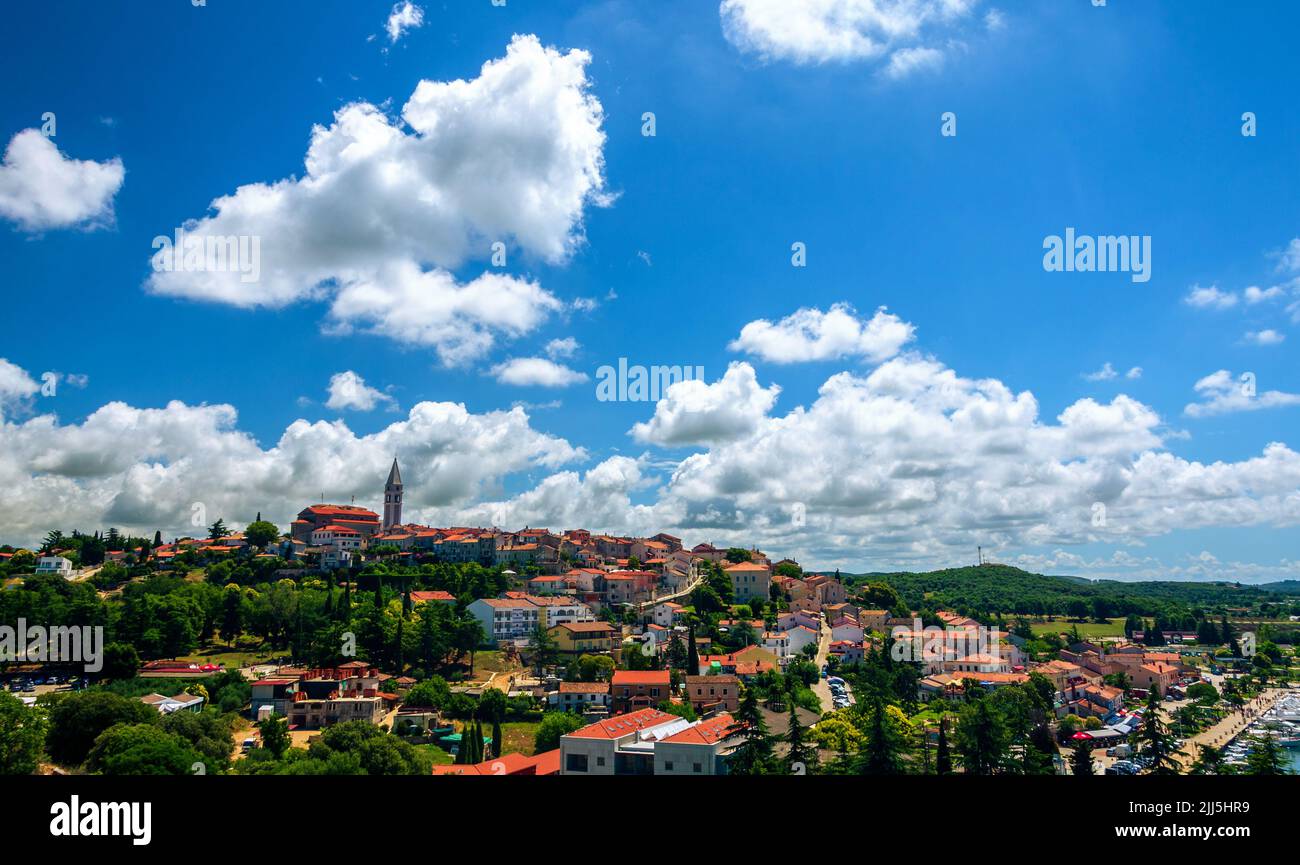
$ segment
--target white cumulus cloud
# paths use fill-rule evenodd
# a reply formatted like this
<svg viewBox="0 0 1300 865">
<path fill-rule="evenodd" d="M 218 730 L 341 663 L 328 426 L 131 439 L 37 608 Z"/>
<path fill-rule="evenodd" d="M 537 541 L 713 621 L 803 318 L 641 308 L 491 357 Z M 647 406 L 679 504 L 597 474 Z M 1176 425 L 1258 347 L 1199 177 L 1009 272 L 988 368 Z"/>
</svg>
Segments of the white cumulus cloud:
<svg viewBox="0 0 1300 865">
<path fill-rule="evenodd" d="M 494 338 L 532 329 L 561 303 L 534 283 L 492 273 L 461 286 L 449 272 L 470 258 L 486 256 L 498 239 L 549 262 L 562 263 L 584 242 L 583 221 L 587 206 L 605 206 L 603 109 L 590 90 L 588 53 L 545 48 L 534 35 L 514 36 L 504 57 L 486 62 L 475 80 L 421 81 L 396 119 L 368 102 L 341 107 L 331 125 L 314 127 L 302 177 L 248 184 L 211 202 L 212 215 L 186 224 L 193 237 L 260 237 L 260 280 L 246 283 L 238 272 L 156 270 L 146 284 L 155 293 L 246 307 L 281 307 L 297 301 L 332 298 L 330 327 L 344 332 L 355 327 L 437 349 L 445 363 L 467 362 L 490 350 Z"/>
<path fill-rule="evenodd" d="M 958 34 L 979 28 L 971 14 L 979 0 L 760 0 L 721 0 L 720 13 L 724 35 L 736 48 L 768 60 L 783 60 L 800 64 L 886 60 L 885 75 L 899 77 L 921 68 L 932 68 L 942 62 L 946 48 L 959 41 Z M 1001 29 L 1002 17 L 984 20 L 988 29 Z"/>
<path fill-rule="evenodd" d="M 456 403 L 420 402 L 402 419 L 370 435 L 357 435 L 342 421 L 293 421 L 268 448 L 238 427 L 238 414 L 231 405 L 190 405 L 174 401 L 161 408 L 137 408 L 121 402 L 107 403 L 78 423 L 64 423 L 49 413 L 18 423 L 0 420 L 0 530 L 6 543 L 32 543 L 51 528 L 91 530 L 113 526 L 141 534 L 161 530 L 169 537 L 203 530 L 190 522 L 197 502 L 209 521 L 220 517 L 233 526 L 251 521 L 258 511 L 284 528 L 302 507 L 325 498 L 375 507 L 382 503 L 382 484 L 395 454 L 401 461 L 411 519 L 418 519 L 422 509 L 467 507 L 498 492 L 503 478 L 516 472 L 553 471 L 586 458 L 584 450 L 533 428 L 523 408 L 475 414 Z"/>
<path fill-rule="evenodd" d="M 394 401 L 391 396 L 367 384 L 362 376 L 350 370 L 332 375 L 328 387 L 327 407 L 336 410 L 370 411 L 382 404 L 393 405 Z"/>
<path fill-rule="evenodd" d="M 1216 286 L 1203 287 L 1195 285 L 1184 298 L 1185 303 L 1195 308 L 1226 309 L 1233 307 L 1238 303 L 1238 297 L 1234 292 L 1221 290 Z"/>
<path fill-rule="evenodd" d="M 880 307 L 869 320 L 860 319 L 850 304 L 836 303 L 827 313 L 815 308 L 802 308 L 775 323 L 762 319 L 746 324 L 737 339 L 728 345 L 731 350 L 744 352 L 775 363 L 790 363 L 827 360 L 851 357 L 877 363 L 892 357 L 914 338 L 915 327 Z"/>
<path fill-rule="evenodd" d="M 665 446 L 718 443 L 735 440 L 751 434 L 760 426 L 775 403 L 781 389 L 776 384 L 766 388 L 759 386 L 754 368 L 749 363 L 735 362 L 730 364 L 722 379 L 711 384 L 698 380 L 679 381 L 669 386 L 665 394 L 657 403 L 654 416 L 648 422 L 636 424 L 630 432 L 637 441 Z"/>
<path fill-rule="evenodd" d="M 514 386 L 566 387 L 587 380 L 587 375 L 545 358 L 530 357 L 526 358 L 512 358 L 494 367 L 492 373 L 501 384 Z"/>
<path fill-rule="evenodd" d="M 1275 390 L 1259 391 L 1254 373 L 1244 373 L 1237 377 L 1227 370 L 1219 370 L 1195 382 L 1194 389 L 1201 398 L 1201 402 L 1188 404 L 1183 412 L 1190 417 L 1205 417 L 1244 411 L 1252 411 L 1270 408 L 1300 405 L 1300 395 Z"/>
<path fill-rule="evenodd" d="M 16 134 L 8 144 L 0 170 L 0 217 L 14 222 L 23 230 L 31 232 L 70 227 L 97 228 L 111 225 L 114 219 L 113 200 L 123 183 L 125 171 L 122 161 L 116 158 L 103 162 L 73 159 L 62 154 L 53 142 L 35 129 L 27 129 Z"/>
</svg>

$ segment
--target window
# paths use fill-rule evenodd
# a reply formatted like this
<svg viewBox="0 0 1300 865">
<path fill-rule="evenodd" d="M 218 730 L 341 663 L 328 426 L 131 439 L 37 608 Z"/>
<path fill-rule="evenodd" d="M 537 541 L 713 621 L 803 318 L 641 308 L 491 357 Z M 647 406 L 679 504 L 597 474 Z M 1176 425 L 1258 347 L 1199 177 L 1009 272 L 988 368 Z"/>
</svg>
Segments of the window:
<svg viewBox="0 0 1300 865">
<path fill-rule="evenodd" d="M 702 764 L 697 762 L 693 764 L 693 773 L 702 773 Z"/>
<path fill-rule="evenodd" d="M 566 771 L 575 772 L 588 772 L 588 756 L 584 754 L 569 753 L 566 757 Z"/>
<path fill-rule="evenodd" d="M 602 756 L 598 756 L 596 759 L 597 766 L 601 767 L 605 766 L 605 758 Z"/>
<path fill-rule="evenodd" d="M 672 772 L 675 764 L 671 761 L 665 761 L 665 771 Z"/>
</svg>

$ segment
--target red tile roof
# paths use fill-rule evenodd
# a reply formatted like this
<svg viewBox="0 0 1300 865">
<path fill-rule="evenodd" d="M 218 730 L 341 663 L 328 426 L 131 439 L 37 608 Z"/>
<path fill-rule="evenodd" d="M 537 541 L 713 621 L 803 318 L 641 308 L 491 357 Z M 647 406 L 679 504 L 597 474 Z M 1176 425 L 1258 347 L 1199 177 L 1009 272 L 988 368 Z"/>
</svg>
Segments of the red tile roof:
<svg viewBox="0 0 1300 865">
<path fill-rule="evenodd" d="M 727 732 L 735 726 L 735 719 L 729 714 L 725 713 L 703 721 L 662 740 L 666 742 L 689 744 L 714 744 L 727 738 Z"/>
<path fill-rule="evenodd" d="M 614 672 L 611 684 L 616 685 L 656 685 L 669 686 L 671 682 L 671 675 L 669 671 L 641 671 L 619 670 Z"/>
<path fill-rule="evenodd" d="M 616 739 L 638 730 L 649 729 L 663 724 L 681 720 L 677 715 L 669 714 L 653 708 L 648 708 L 602 720 L 567 735 L 580 738 Z"/>
<path fill-rule="evenodd" d="M 411 600 L 415 603 L 420 603 L 438 601 L 456 601 L 455 596 L 450 593 L 445 591 L 438 590 L 436 591 L 415 591 L 411 592 Z"/>
</svg>

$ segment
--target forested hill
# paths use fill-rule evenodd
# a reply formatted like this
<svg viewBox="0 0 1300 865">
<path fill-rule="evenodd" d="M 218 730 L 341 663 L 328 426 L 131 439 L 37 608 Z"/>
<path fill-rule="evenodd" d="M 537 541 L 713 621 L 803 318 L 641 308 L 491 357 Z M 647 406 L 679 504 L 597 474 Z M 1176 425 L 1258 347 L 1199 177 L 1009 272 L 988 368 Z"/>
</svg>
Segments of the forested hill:
<svg viewBox="0 0 1300 865">
<path fill-rule="evenodd" d="M 987 564 L 919 573 L 913 572 L 841 574 L 841 578 L 850 585 L 880 582 L 889 583 L 911 607 L 928 606 L 962 606 L 972 610 L 1029 613 L 1063 613 L 1072 601 L 1081 600 L 1091 607 L 1096 599 L 1102 599 L 1115 614 L 1131 612 L 1153 615 L 1171 605 L 1197 607 L 1243 606 L 1300 596 L 1300 582 L 1292 581 L 1253 586 L 1224 582 L 1191 582 L 1149 581 L 1143 582 L 1091 581 L 1076 577 L 1034 574 L 1008 565 Z"/>
</svg>

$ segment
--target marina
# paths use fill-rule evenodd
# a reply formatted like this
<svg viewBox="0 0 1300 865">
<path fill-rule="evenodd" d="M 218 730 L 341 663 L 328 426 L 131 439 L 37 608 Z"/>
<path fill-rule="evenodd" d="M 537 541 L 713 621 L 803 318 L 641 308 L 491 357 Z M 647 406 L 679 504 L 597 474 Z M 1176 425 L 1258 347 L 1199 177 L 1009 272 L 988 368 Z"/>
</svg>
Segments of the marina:
<svg viewBox="0 0 1300 865">
<path fill-rule="evenodd" d="M 1224 763 L 1231 766 L 1244 767 L 1254 747 L 1254 742 L 1264 738 L 1271 738 L 1286 751 L 1287 766 L 1293 771 L 1300 769 L 1300 695 L 1290 694 L 1282 697 L 1256 717 L 1223 748 Z"/>
</svg>

